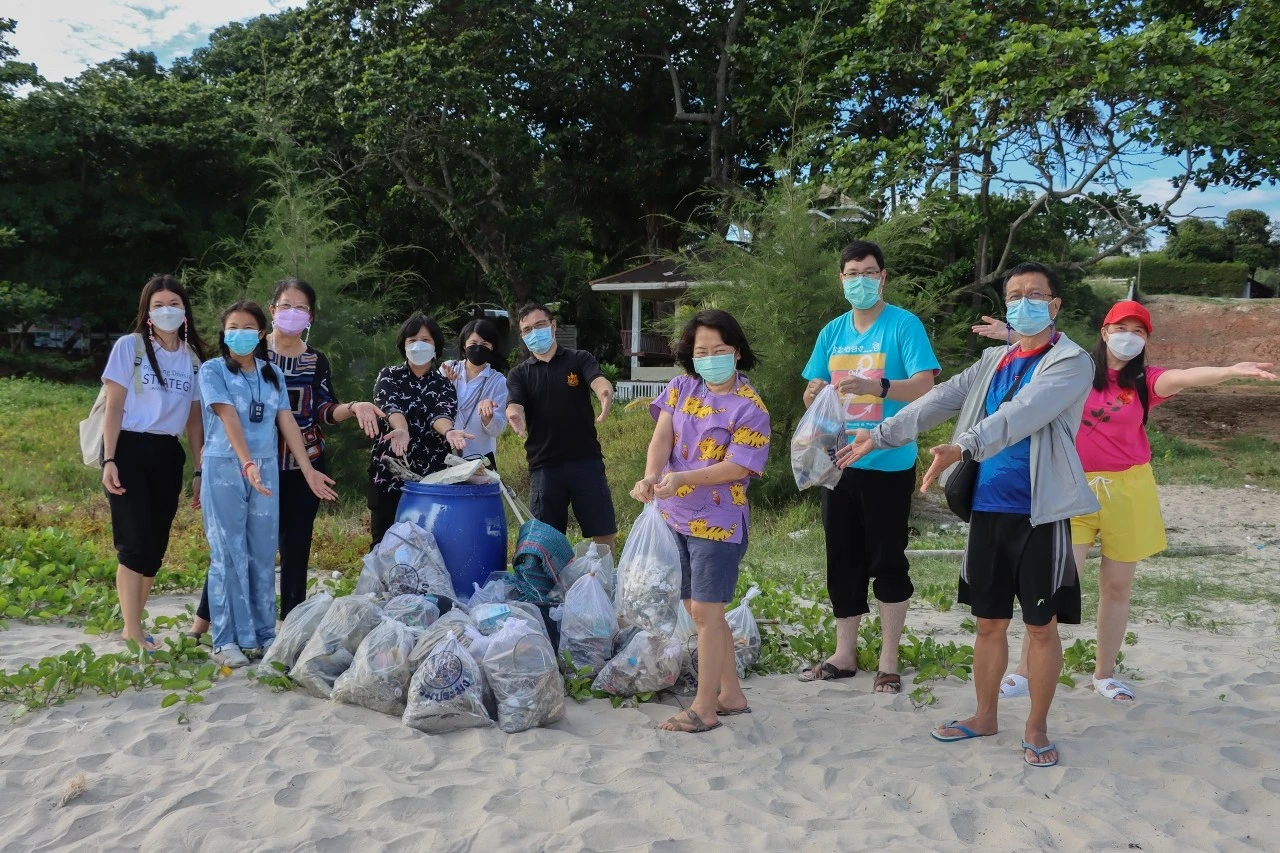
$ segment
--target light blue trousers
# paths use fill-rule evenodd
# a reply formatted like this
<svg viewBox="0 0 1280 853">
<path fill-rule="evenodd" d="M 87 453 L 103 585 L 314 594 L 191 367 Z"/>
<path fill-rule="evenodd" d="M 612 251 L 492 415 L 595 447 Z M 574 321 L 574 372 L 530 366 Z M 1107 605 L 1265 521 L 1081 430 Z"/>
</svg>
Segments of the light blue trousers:
<svg viewBox="0 0 1280 853">
<path fill-rule="evenodd" d="M 278 463 L 274 457 L 257 460 L 264 486 L 273 493 L 269 498 L 258 493 L 241 473 L 241 466 L 235 458 L 207 458 L 203 460 L 201 496 L 205 528 L 211 559 L 208 575 L 208 590 L 214 647 L 236 645 L 242 649 L 261 648 L 274 639 L 276 631 L 276 600 L 275 559 L 278 541 L 279 485 Z"/>
</svg>

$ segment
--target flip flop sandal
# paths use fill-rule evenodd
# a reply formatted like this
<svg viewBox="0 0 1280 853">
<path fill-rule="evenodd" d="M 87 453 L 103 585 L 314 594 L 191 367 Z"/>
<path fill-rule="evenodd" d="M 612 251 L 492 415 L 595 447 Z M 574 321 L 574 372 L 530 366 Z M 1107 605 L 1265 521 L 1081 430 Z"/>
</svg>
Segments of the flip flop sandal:
<svg viewBox="0 0 1280 853">
<path fill-rule="evenodd" d="M 1122 682 L 1114 678 L 1098 679 L 1094 678 L 1093 685 L 1095 692 L 1117 704 L 1128 705 L 1133 703 L 1135 696 L 1131 688 Z"/>
<path fill-rule="evenodd" d="M 945 723 L 941 728 L 945 728 L 955 729 L 963 733 L 957 736 L 949 736 L 941 735 L 937 729 L 931 731 L 931 736 L 936 740 L 940 742 L 949 743 L 988 736 L 976 732 L 963 725 L 959 724 L 957 720 L 953 720 Z"/>
<path fill-rule="evenodd" d="M 751 714 L 752 710 L 749 705 L 736 709 L 724 709 L 724 710 L 717 708 L 717 716 L 721 717 L 725 717 Z"/>
<path fill-rule="evenodd" d="M 900 693 L 902 688 L 901 679 L 900 675 L 896 673 L 888 673 L 877 671 L 873 686 L 873 692 L 889 695 L 896 695 Z M 880 690 L 881 687 L 891 687 L 892 689 L 884 690 Z"/>
<path fill-rule="evenodd" d="M 798 676 L 798 680 L 805 683 L 830 680 L 838 680 L 855 677 L 858 671 L 841 669 L 828 662 L 824 662 L 820 666 L 810 668 Z"/>
<path fill-rule="evenodd" d="M 1049 751 L 1056 751 L 1056 744 L 1050 743 L 1043 747 L 1036 747 L 1024 741 L 1022 743 L 1022 749 L 1032 751 L 1038 757 L 1043 755 Z M 1029 766 L 1037 768 L 1045 768 L 1055 766 L 1059 761 L 1055 758 L 1052 762 L 1042 763 L 1029 761 L 1024 751 L 1024 762 Z"/>
<path fill-rule="evenodd" d="M 665 722 L 682 727 L 673 730 L 659 729 L 661 731 L 671 731 L 679 733 L 704 733 L 721 727 L 723 724 L 717 720 L 713 725 L 707 726 L 698 715 L 690 709 L 684 712 L 685 720 L 680 719 L 681 715 L 675 715 Z M 689 724 L 693 724 L 691 728 L 683 728 Z"/>
</svg>

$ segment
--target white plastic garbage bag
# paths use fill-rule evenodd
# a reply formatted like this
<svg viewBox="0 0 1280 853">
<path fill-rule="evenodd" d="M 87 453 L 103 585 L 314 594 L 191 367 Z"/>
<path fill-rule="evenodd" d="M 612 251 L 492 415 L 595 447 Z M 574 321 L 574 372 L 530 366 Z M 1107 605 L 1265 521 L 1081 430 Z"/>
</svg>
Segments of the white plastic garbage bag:
<svg viewBox="0 0 1280 853">
<path fill-rule="evenodd" d="M 352 595 L 338 598 L 330 606 L 290 672 L 290 677 L 303 689 L 320 698 L 329 698 L 335 681 L 353 662 L 355 653 L 366 636 L 382 619 L 381 610 L 372 597 Z"/>
<path fill-rule="evenodd" d="M 415 673 L 421 664 L 439 642 L 443 640 L 448 634 L 460 640 L 464 646 L 470 645 L 464 637 L 468 628 L 475 632 L 475 625 L 469 615 L 458 608 L 454 608 L 434 622 L 419 638 L 411 655 L 410 664 Z"/>
<path fill-rule="evenodd" d="M 597 579 L 610 597 L 614 596 L 616 575 L 612 552 L 608 546 L 599 544 L 591 540 L 583 540 L 574 547 L 575 557 L 560 574 L 560 583 L 565 591 L 569 590 L 578 579 L 588 573 L 594 573 Z"/>
<path fill-rule="evenodd" d="M 681 674 L 696 677 L 697 671 L 695 664 L 697 649 L 697 626 L 689 612 L 682 604 L 678 612 L 677 628 L 675 636 L 681 645 Z"/>
<path fill-rule="evenodd" d="M 440 616 L 438 604 L 431 596 L 408 594 L 394 597 L 384 605 L 384 615 L 397 620 L 412 628 L 424 630 L 437 620 Z"/>
<path fill-rule="evenodd" d="M 404 521 L 392 526 L 372 554 L 377 560 L 372 572 L 381 580 L 386 592 L 393 595 L 433 593 L 456 601 L 457 596 L 437 543 L 430 532 L 412 522 Z M 365 570 L 370 569 L 368 557 L 366 558 Z"/>
<path fill-rule="evenodd" d="M 409 657 L 417 639 L 417 632 L 398 620 L 384 616 L 378 625 L 369 632 L 355 652 L 352 665 L 336 679 L 330 696 L 333 700 L 396 716 L 404 713 L 409 681 L 413 673 L 409 666 Z"/>
<path fill-rule="evenodd" d="M 733 636 L 737 672 L 740 679 L 744 678 L 747 670 L 759 660 L 761 649 L 761 636 L 754 615 L 749 606 L 749 602 L 761 594 L 759 587 L 753 584 L 743 597 L 738 606 L 729 611 L 725 616 Z"/>
<path fill-rule="evenodd" d="M 308 599 L 295 607 L 284 621 L 273 643 L 264 656 L 260 664 L 260 669 L 264 672 L 275 672 L 275 662 L 283 664 L 286 672 L 294 666 L 303 650 L 335 599 L 329 592 L 323 592 Z"/>
<path fill-rule="evenodd" d="M 428 733 L 438 734 L 465 728 L 493 726 L 484 702 L 484 677 L 482 668 L 454 635 L 448 634 L 434 648 L 414 674 L 410 682 L 407 704 L 402 719 L 406 726 Z"/>
<path fill-rule="evenodd" d="M 839 481 L 844 472 L 835 463 L 835 453 L 849 441 L 845 431 L 845 412 L 834 386 L 828 384 L 818 394 L 810 407 L 801 418 L 792 437 L 790 449 L 792 470 L 798 489 L 803 490 L 816 485 L 832 489 Z"/>
<path fill-rule="evenodd" d="M 666 637 L 674 635 L 680 602 L 681 580 L 680 556 L 675 535 L 662 518 L 656 503 L 651 501 L 642 512 L 633 526 L 621 556 L 618 568 L 617 611 L 620 625 L 633 625 Z"/>
<path fill-rule="evenodd" d="M 564 717 L 564 685 L 557 665 L 555 651 L 546 635 L 533 629 L 522 619 L 507 619 L 497 634 L 492 637 L 481 664 L 497 702 L 499 727 L 505 732 L 514 733 L 556 722 Z"/>
<path fill-rule="evenodd" d="M 511 590 L 502 577 L 492 577 L 482 586 L 473 582 L 473 592 L 467 604 L 468 608 L 474 608 L 483 604 L 499 603 L 507 601 Z"/>
<path fill-rule="evenodd" d="M 577 580 L 565 596 L 560 627 L 559 646 L 561 657 L 568 653 L 576 670 L 587 666 L 592 676 L 598 674 L 612 656 L 613 637 L 617 631 L 617 618 L 613 603 L 595 574 L 588 573 Z"/>
<path fill-rule="evenodd" d="M 620 696 L 631 696 L 642 693 L 656 692 L 672 687 L 676 682 L 680 672 L 681 660 L 681 645 L 675 637 L 667 637 L 642 630 L 634 636 L 624 649 L 608 663 L 593 682 L 593 689 Z"/>
</svg>

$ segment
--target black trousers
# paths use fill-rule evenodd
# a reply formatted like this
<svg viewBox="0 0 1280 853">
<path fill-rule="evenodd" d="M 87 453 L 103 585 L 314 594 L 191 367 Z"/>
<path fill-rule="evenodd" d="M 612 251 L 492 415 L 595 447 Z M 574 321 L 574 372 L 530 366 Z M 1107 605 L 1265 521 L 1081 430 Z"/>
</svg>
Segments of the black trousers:
<svg viewBox="0 0 1280 853">
<path fill-rule="evenodd" d="M 279 498 L 280 618 L 285 619 L 292 610 L 307 598 L 307 577 L 314 524 L 320 501 L 310 489 L 301 470 L 287 470 L 280 473 L 278 490 Z M 209 620 L 207 583 L 196 614 L 201 618 Z M 328 472 L 323 454 L 311 463 L 317 471 Z"/>
<path fill-rule="evenodd" d="M 107 494 L 112 523 L 113 540 L 119 564 L 145 577 L 155 578 L 166 552 L 172 524 L 177 512 L 183 485 L 184 451 L 177 437 L 125 431 L 119 434 L 114 458 L 121 486 L 126 490 L 123 495 Z"/>
<path fill-rule="evenodd" d="M 909 600 L 915 590 L 909 576 L 909 562 L 904 553 L 908 543 L 910 507 L 916 480 L 915 467 L 902 471 L 888 472 L 847 468 L 834 490 L 822 489 L 822 515 L 826 544 L 827 586 L 835 617 L 843 619 L 869 613 L 868 587 L 871 582 L 877 600 L 884 603 L 897 603 Z"/>
<path fill-rule="evenodd" d="M 385 492 L 381 491 L 374 483 L 370 482 L 367 501 L 370 512 L 371 544 L 370 550 L 376 549 L 387 531 L 395 522 L 401 495 L 401 491 Z"/>
</svg>

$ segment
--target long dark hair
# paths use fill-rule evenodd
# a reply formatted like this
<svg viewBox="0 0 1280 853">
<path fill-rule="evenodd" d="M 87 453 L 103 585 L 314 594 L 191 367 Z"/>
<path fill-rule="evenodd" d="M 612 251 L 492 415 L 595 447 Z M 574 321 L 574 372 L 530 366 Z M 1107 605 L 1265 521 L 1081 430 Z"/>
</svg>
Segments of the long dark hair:
<svg viewBox="0 0 1280 853">
<path fill-rule="evenodd" d="M 705 309 L 697 313 L 684 327 L 680 335 L 675 352 L 677 361 L 689 375 L 696 375 L 693 363 L 694 340 L 699 326 L 718 330 L 725 344 L 739 350 L 737 369 L 744 372 L 748 372 L 755 367 L 758 358 L 749 345 L 745 333 L 736 319 L 728 312 L 718 309 Z"/>
<path fill-rule="evenodd" d="M 224 310 L 219 320 L 219 347 L 228 370 L 234 374 L 240 373 L 241 367 L 230 351 L 225 341 L 225 325 L 230 315 L 238 312 L 247 313 L 255 318 L 260 332 L 267 330 L 267 318 L 261 307 L 254 300 L 241 300 L 234 303 Z M 262 374 L 273 387 L 279 388 L 279 377 L 270 362 L 265 336 L 259 338 L 253 355 L 264 363 L 261 368 Z"/>
<path fill-rule="evenodd" d="M 1117 384 L 1120 388 L 1138 390 L 1140 381 L 1145 377 L 1145 348 L 1137 356 L 1125 363 L 1118 373 Z M 1108 362 L 1108 350 L 1105 340 L 1100 336 L 1092 352 L 1095 368 L 1093 383 L 1094 390 L 1105 391 L 1109 385 Z"/>
<path fill-rule="evenodd" d="M 191 347 L 202 362 L 206 357 L 206 348 L 197 331 L 190 301 L 182 284 L 175 276 L 167 274 L 156 274 L 144 286 L 140 295 L 138 311 L 133 332 L 142 336 L 147 359 L 156 377 L 161 377 L 161 372 L 155 352 L 151 333 L 149 313 L 151 300 L 158 292 L 172 292 L 181 299 L 186 317 L 184 325 L 178 329 L 177 333 L 180 340 Z M 161 381 L 161 387 L 168 391 L 168 384 Z"/>
</svg>

